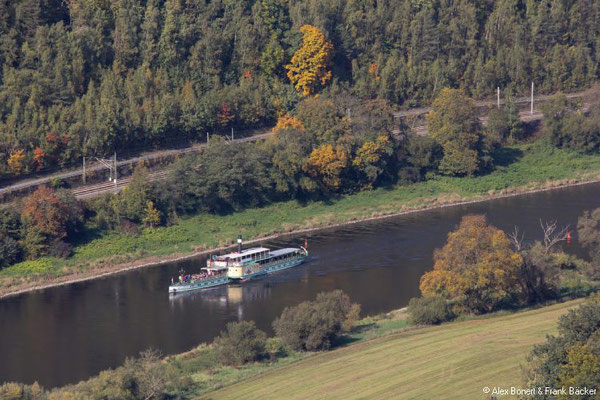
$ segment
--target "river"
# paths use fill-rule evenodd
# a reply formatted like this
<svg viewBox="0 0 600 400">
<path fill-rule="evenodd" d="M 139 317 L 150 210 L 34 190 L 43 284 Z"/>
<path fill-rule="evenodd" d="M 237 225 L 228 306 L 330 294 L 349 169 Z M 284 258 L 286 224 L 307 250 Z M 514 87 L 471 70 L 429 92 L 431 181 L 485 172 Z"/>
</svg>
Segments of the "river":
<svg viewBox="0 0 600 400">
<path fill-rule="evenodd" d="M 241 285 L 223 287 L 169 297 L 166 287 L 181 267 L 190 272 L 198 271 L 205 263 L 205 257 L 132 271 L 101 279 L 29 293 L 0 301 L 0 381 L 38 382 L 47 388 L 80 381 L 104 369 L 120 365 L 125 359 L 149 348 L 159 349 L 164 355 L 186 351 L 203 341 L 211 341 L 229 321 L 254 320 L 261 329 L 271 332 L 271 323 L 285 307 L 313 298 L 318 292 L 341 289 L 362 306 L 363 315 L 380 313 L 405 306 L 410 298 L 419 295 L 418 286 L 420 276 L 432 266 L 433 250 L 443 245 L 447 235 L 466 213 L 485 213 L 491 223 L 509 232 L 518 224 L 529 240 L 541 238 L 539 220 L 557 220 L 559 224 L 574 227 L 583 211 L 600 206 L 600 184 L 593 184 L 460 206 L 450 207 L 315 232 L 308 236 L 309 261 L 301 266 Z M 270 241 L 263 244 L 274 247 L 303 244 L 304 236 Z M 567 251 L 582 255 L 575 239 Z"/>
</svg>

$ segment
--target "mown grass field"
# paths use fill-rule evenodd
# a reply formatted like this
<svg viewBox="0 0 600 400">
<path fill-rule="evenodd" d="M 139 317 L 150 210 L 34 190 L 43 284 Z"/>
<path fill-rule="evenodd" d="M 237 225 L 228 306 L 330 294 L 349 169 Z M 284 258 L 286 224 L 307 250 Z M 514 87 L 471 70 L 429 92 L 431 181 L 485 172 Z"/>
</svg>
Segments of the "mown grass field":
<svg viewBox="0 0 600 400">
<path fill-rule="evenodd" d="M 546 335 L 555 333 L 558 317 L 583 301 L 576 300 L 529 311 L 446 324 L 440 326 L 406 331 L 358 343 L 326 353 L 319 354 L 216 391 L 202 395 L 202 399 L 396 399 L 483 399 L 490 398 L 483 393 L 483 387 L 522 388 L 521 367 L 534 344 L 544 341 Z M 511 396 L 501 396 L 505 400 Z"/>
<path fill-rule="evenodd" d="M 20 263 L 0 271 L 0 294 L 67 275 L 94 275 L 99 270 L 115 268 L 120 264 L 151 257 L 158 258 L 173 255 L 180 255 L 232 243 L 240 232 L 248 239 L 313 227 L 321 227 L 343 222 L 455 202 L 472 200 L 496 194 L 515 192 L 598 178 L 600 174 L 600 157 L 580 154 L 553 148 L 544 139 L 531 143 L 502 149 L 496 157 L 496 169 L 488 174 L 475 177 L 438 177 L 428 181 L 410 185 L 367 191 L 345 196 L 325 202 L 313 202 L 304 204 L 294 201 L 272 204 L 262 208 L 244 210 L 234 214 L 221 216 L 204 214 L 183 218 L 174 226 L 144 229 L 138 236 L 121 234 L 117 232 L 100 233 L 90 229 L 75 248 L 73 256 L 66 260 L 48 258 Z"/>
</svg>

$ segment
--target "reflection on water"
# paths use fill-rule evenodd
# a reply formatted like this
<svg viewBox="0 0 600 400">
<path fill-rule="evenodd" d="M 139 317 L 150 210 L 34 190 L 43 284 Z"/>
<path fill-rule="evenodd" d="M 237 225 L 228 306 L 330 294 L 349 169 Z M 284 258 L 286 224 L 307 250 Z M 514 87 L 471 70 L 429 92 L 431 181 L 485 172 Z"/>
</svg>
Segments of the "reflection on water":
<svg viewBox="0 0 600 400">
<path fill-rule="evenodd" d="M 233 310 L 237 316 L 238 321 L 244 320 L 244 305 L 260 299 L 264 300 L 270 297 L 270 285 L 266 284 L 261 284 L 251 285 L 247 283 L 245 284 L 231 284 L 199 291 L 184 292 L 179 294 L 169 296 L 169 302 L 172 309 L 185 314 L 187 311 L 192 312 L 197 305 L 203 305 L 203 308 L 214 307 L 220 309 L 224 313 L 229 313 Z"/>
<path fill-rule="evenodd" d="M 410 298 L 419 295 L 418 286 L 421 275 L 431 267 L 433 250 L 443 245 L 447 235 L 458 223 L 463 215 L 470 213 L 486 213 L 490 222 L 502 229 L 511 230 L 518 224 L 529 240 L 540 239 L 539 220 L 557 220 L 558 224 L 576 226 L 577 217 L 585 210 L 600 206 L 600 185 L 589 185 L 569 189 L 503 199 L 466 206 L 452 207 L 318 232 L 308 237 L 310 257 L 305 264 L 241 285 L 231 285 L 169 296 L 167 289 L 172 277 L 182 268 L 190 273 L 197 273 L 205 263 L 205 257 L 133 271 L 102 279 L 27 294 L 0 301 L 0 381 L 38 382 L 50 387 L 78 381 L 107 368 L 121 364 L 126 357 L 135 355 L 151 346 L 167 354 L 186 351 L 204 341 L 209 342 L 231 321 L 254 320 L 260 329 L 272 332 L 271 324 L 284 308 L 314 298 L 318 292 L 341 289 L 348 293 L 352 300 L 362 305 L 363 314 L 374 314 L 405 306 Z M 273 248 L 301 245 L 304 240 L 303 236 L 271 241 L 263 244 Z M 568 249 L 572 253 L 581 254 L 576 237 Z"/>
</svg>

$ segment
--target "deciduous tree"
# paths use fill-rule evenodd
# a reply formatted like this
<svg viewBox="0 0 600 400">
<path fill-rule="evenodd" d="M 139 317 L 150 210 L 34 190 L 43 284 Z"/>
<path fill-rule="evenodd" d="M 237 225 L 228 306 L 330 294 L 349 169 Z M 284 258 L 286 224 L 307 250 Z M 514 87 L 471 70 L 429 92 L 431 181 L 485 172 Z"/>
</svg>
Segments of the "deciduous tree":
<svg viewBox="0 0 600 400">
<path fill-rule="evenodd" d="M 559 376 L 559 380 L 562 386 L 568 388 L 575 388 L 600 389 L 600 328 L 589 337 L 589 339 L 583 344 L 576 344 L 568 350 L 567 359 L 568 362 L 563 366 Z M 571 399 L 572 395 L 561 395 L 558 399 L 565 400 Z M 579 397 L 592 399 L 597 396 L 584 396 Z"/>
<path fill-rule="evenodd" d="M 518 268 L 523 261 L 522 256 L 513 251 L 509 240 L 503 231 L 487 224 L 485 216 L 479 215 L 464 216 L 456 230 L 448 234 L 447 244 L 441 249 L 436 251 L 434 255 L 435 264 L 433 270 L 423 275 L 421 279 L 420 288 L 423 295 L 441 295 L 448 299 L 455 300 L 464 311 L 479 313 L 489 312 L 498 306 L 501 301 L 511 294 L 515 294 Z"/>
<path fill-rule="evenodd" d="M 16 149 L 10 153 L 10 156 L 7 163 L 10 168 L 15 174 L 19 174 L 23 172 L 25 167 L 25 163 L 26 157 L 25 151 L 22 149 Z"/>
<path fill-rule="evenodd" d="M 348 165 L 348 156 L 343 148 L 338 146 L 335 148 L 330 144 L 325 144 L 318 148 L 313 150 L 307 161 L 307 169 L 310 174 L 321 181 L 323 188 L 327 191 L 335 191 L 340 188 L 342 181 L 342 174 L 344 170 Z"/>
<path fill-rule="evenodd" d="M 244 321 L 240 322 L 234 322 L 228 323 L 225 330 L 216 338 L 214 343 L 221 361 L 228 365 L 234 365 L 238 366 L 249 362 L 258 360 L 266 354 L 266 342 L 267 338 L 264 332 L 256 328 L 254 321 Z"/>
<path fill-rule="evenodd" d="M 474 102 L 458 90 L 445 88 L 435 100 L 433 104 L 433 111 L 427 115 L 427 127 L 432 137 L 442 145 L 444 152 L 439 168 L 441 172 L 451 175 L 472 175 L 481 170 L 486 165 L 486 153 L 482 147 L 482 138 L 481 125 L 477 116 Z"/>
<path fill-rule="evenodd" d="M 69 219 L 69 211 L 67 207 L 60 199 L 55 190 L 43 185 L 41 186 L 26 199 L 22 213 L 22 217 L 25 223 L 31 225 L 40 233 L 52 238 L 64 238 L 67 234 L 67 223 Z"/>
<path fill-rule="evenodd" d="M 587 301 L 559 318 L 558 325 L 558 335 L 550 335 L 544 343 L 535 346 L 527 359 L 529 363 L 523 370 L 525 381 L 528 387 L 576 387 L 600 390 L 600 296 L 595 294 L 589 297 Z M 572 398 L 572 396 L 558 397 L 564 399 Z M 582 398 L 592 399 L 592 396 L 583 396 Z M 539 396 L 534 399 L 541 399 L 546 397 Z"/>
<path fill-rule="evenodd" d="M 582 216 L 578 219 L 577 230 L 579 242 L 586 248 L 591 256 L 593 264 L 591 278 L 600 278 L 600 208 L 598 208 L 593 210 L 584 212 Z"/>
<path fill-rule="evenodd" d="M 385 135 L 381 135 L 374 141 L 366 141 L 357 151 L 355 157 L 352 161 L 352 165 L 356 168 L 367 186 L 372 188 L 380 178 L 384 172 L 389 158 L 393 153 L 393 145 L 389 137 Z"/>
<path fill-rule="evenodd" d="M 301 47 L 297 50 L 292 58 L 291 63 L 286 66 L 288 77 L 299 93 L 306 96 L 316 93 L 331 80 L 332 74 L 328 68 L 333 54 L 333 45 L 318 28 L 310 25 L 304 25 L 300 29 L 303 35 Z"/>
<path fill-rule="evenodd" d="M 272 131 L 277 132 L 284 130 L 292 130 L 301 131 L 305 129 L 304 124 L 297 118 L 287 113 L 278 118 L 276 125 Z"/>
<path fill-rule="evenodd" d="M 155 207 L 153 202 L 149 200 L 146 204 L 145 214 L 144 215 L 143 222 L 146 226 L 155 227 L 160 225 L 161 220 L 161 216 L 159 211 Z"/>
<path fill-rule="evenodd" d="M 326 293 L 319 293 L 314 301 L 306 301 L 294 307 L 286 307 L 280 317 L 272 323 L 277 336 L 281 338 L 285 344 L 296 350 L 312 351 L 329 349 L 340 335 L 350 330 L 360 314 L 360 305 L 351 303 L 350 299 L 341 289 Z"/>
</svg>

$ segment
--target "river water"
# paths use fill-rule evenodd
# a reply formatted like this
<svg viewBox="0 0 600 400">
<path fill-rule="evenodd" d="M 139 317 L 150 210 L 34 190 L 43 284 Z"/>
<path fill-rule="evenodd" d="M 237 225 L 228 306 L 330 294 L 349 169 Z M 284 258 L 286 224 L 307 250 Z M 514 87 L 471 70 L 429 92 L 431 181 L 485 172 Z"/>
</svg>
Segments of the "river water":
<svg viewBox="0 0 600 400">
<path fill-rule="evenodd" d="M 491 223 L 509 232 L 517 224 L 530 240 L 541 238 L 539 220 L 557 220 L 559 224 L 574 227 L 582 211 L 600 207 L 600 184 L 587 185 L 417 213 L 317 232 L 308 236 L 310 257 L 307 263 L 262 279 L 236 286 L 227 286 L 169 297 L 167 288 L 171 278 L 181 268 L 193 273 L 205 265 L 205 257 L 123 273 L 110 277 L 22 295 L 0 301 L 0 381 L 38 382 L 48 388 L 80 381 L 104 369 L 120 365 L 125 359 L 151 347 L 168 354 L 186 351 L 203 341 L 211 341 L 229 321 L 254 320 L 261 329 L 271 332 L 271 323 L 285 307 L 313 298 L 318 292 L 341 289 L 362 306 L 363 315 L 380 313 L 405 306 L 410 298 L 419 295 L 418 286 L 420 276 L 431 268 L 434 249 L 443 246 L 448 233 L 455 228 L 463 214 L 485 213 Z M 263 244 L 272 248 L 303 244 L 303 236 L 270 241 Z M 575 238 L 567 251 L 581 254 Z"/>
</svg>

